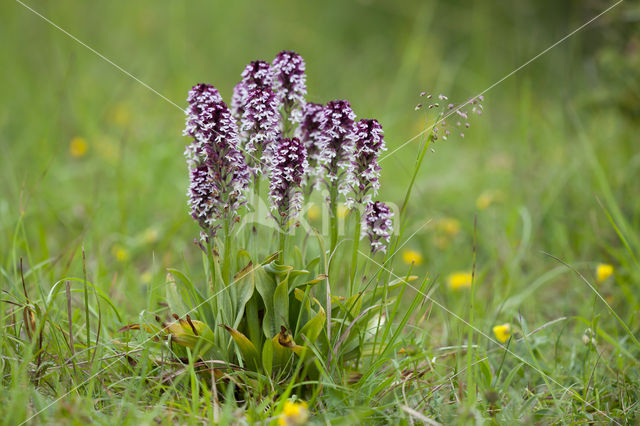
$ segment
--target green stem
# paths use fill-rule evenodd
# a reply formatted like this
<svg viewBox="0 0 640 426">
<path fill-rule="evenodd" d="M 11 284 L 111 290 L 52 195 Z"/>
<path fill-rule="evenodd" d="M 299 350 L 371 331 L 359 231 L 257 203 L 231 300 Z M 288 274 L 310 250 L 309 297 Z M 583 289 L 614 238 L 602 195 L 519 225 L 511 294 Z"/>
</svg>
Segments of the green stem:
<svg viewBox="0 0 640 426">
<path fill-rule="evenodd" d="M 350 288 L 350 296 L 354 294 L 355 280 L 357 269 L 358 257 L 358 253 L 360 237 L 361 223 L 361 218 L 359 206 L 357 206 L 353 209 L 355 221 L 354 228 L 353 247 L 351 267 Z"/>
<path fill-rule="evenodd" d="M 332 184 L 330 191 L 330 203 L 329 207 L 330 213 L 330 256 L 337 246 L 338 232 L 337 202 L 338 195 L 337 188 L 337 184 Z"/>
<path fill-rule="evenodd" d="M 286 243 L 287 233 L 285 227 L 286 226 L 281 226 L 280 231 L 279 252 L 279 262 L 283 265 L 284 265 L 285 259 L 285 253 Z"/>
<path fill-rule="evenodd" d="M 475 406 L 476 398 L 475 373 L 475 369 L 473 366 L 474 356 L 473 343 L 474 325 L 473 327 L 474 318 L 475 281 L 475 272 L 476 250 L 475 231 L 473 244 L 474 248 L 473 257 L 473 267 L 470 293 L 468 326 L 467 341 L 467 401 L 470 407 Z"/>
<path fill-rule="evenodd" d="M 251 253 L 253 257 L 253 261 L 256 262 L 258 261 L 258 232 L 257 227 L 255 222 L 252 224 L 250 240 L 251 239 L 250 247 L 251 245 Z M 254 216 L 254 220 L 256 219 L 259 211 L 260 184 L 260 180 L 259 176 L 255 176 L 254 181 L 254 197 L 253 202 Z"/>
<path fill-rule="evenodd" d="M 225 285 L 229 285 L 230 283 L 230 247 L 231 240 L 229 220 L 225 220 L 224 229 L 224 253 L 222 271 L 222 277 Z"/>
<path fill-rule="evenodd" d="M 91 339 L 90 330 L 90 318 L 89 307 L 87 278 L 86 267 L 86 258 L 84 249 L 84 245 L 82 248 L 83 264 L 83 274 L 84 294 L 85 312 L 85 316 L 87 336 L 87 356 L 90 361 L 91 358 Z"/>
</svg>

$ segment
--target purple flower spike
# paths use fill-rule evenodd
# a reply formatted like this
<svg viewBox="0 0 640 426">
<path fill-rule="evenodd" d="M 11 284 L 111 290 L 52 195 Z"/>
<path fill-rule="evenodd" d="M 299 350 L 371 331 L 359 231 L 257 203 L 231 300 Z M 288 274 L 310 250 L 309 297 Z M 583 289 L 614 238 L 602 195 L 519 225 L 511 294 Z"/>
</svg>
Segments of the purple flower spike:
<svg viewBox="0 0 640 426">
<path fill-rule="evenodd" d="M 193 141 L 186 149 L 185 154 L 190 171 L 189 205 L 192 217 L 197 220 L 202 229 L 202 239 L 207 240 L 215 236 L 221 220 L 233 222 L 239 209 L 246 201 L 244 193 L 248 184 L 250 172 L 241 153 L 238 149 L 238 132 L 236 123 L 224 102 L 215 100 L 217 92 L 213 86 L 197 85 L 189 94 L 188 118 L 185 133 L 193 137 Z"/>
<path fill-rule="evenodd" d="M 223 101 L 217 89 L 211 85 L 201 83 L 196 85 L 189 91 L 187 101 L 189 104 L 185 111 L 186 117 L 186 125 L 184 134 L 196 138 L 206 131 L 212 119 L 213 110 L 215 104 Z"/>
<path fill-rule="evenodd" d="M 376 201 L 368 204 L 365 209 L 365 213 L 362 220 L 362 225 L 361 240 L 366 235 L 369 239 L 371 246 L 371 252 L 374 254 L 379 251 L 385 252 L 393 230 L 392 225 L 392 220 L 393 214 L 387 205 L 382 202 Z"/>
<path fill-rule="evenodd" d="M 250 63 L 246 66 L 241 75 L 242 79 L 235 87 L 232 97 L 231 106 L 231 110 L 234 116 L 239 119 L 242 117 L 249 93 L 254 89 L 259 88 L 271 88 L 273 79 L 271 70 L 271 66 L 267 61 L 257 60 Z"/>
<path fill-rule="evenodd" d="M 355 115 L 348 101 L 344 100 L 335 100 L 329 102 L 324 109 L 324 121 L 322 126 L 320 162 L 324 169 L 325 180 L 328 186 L 337 186 L 338 192 L 347 195 L 354 183 L 353 172 L 353 163 L 355 132 Z"/>
<path fill-rule="evenodd" d="M 290 121 L 294 123 L 299 123 L 302 119 L 302 112 L 305 102 L 305 97 L 307 93 L 306 84 L 305 63 L 302 57 L 298 54 L 292 51 L 281 51 L 275 58 L 272 63 L 273 85 L 274 90 L 278 96 Z"/>
<path fill-rule="evenodd" d="M 306 149 L 308 162 L 307 177 L 305 184 L 309 186 L 308 191 L 312 189 L 318 181 L 318 177 L 322 175 L 322 168 L 320 164 L 321 152 L 323 141 L 322 135 L 323 135 L 322 129 L 326 121 L 323 105 L 315 103 L 307 103 L 304 108 L 302 121 L 296 131 L 296 135 L 304 144 Z"/>
<path fill-rule="evenodd" d="M 354 197 L 350 202 L 354 201 L 363 204 L 369 203 L 372 195 L 376 195 L 380 185 L 379 178 L 381 168 L 378 163 L 378 157 L 386 148 L 384 141 L 382 127 L 376 119 L 362 119 L 356 124 L 355 145 L 355 151 L 353 164 L 355 184 L 353 188 Z"/>
<path fill-rule="evenodd" d="M 244 150 L 248 157 L 248 163 L 252 168 L 255 175 L 265 172 L 271 157 L 272 146 L 276 141 L 280 134 L 279 123 L 279 103 L 277 97 L 271 89 L 267 88 L 255 88 L 249 92 L 240 123 L 241 139 L 245 142 L 244 146 Z"/>
<path fill-rule="evenodd" d="M 295 138 L 290 139 L 286 138 L 280 140 L 274 150 L 272 161 L 270 165 L 270 184 L 269 197 L 271 205 L 271 209 L 275 211 L 276 219 L 284 231 L 291 219 L 295 218 L 301 212 L 303 197 L 300 187 L 307 167 L 307 161 L 304 145 L 299 139 Z"/>
</svg>

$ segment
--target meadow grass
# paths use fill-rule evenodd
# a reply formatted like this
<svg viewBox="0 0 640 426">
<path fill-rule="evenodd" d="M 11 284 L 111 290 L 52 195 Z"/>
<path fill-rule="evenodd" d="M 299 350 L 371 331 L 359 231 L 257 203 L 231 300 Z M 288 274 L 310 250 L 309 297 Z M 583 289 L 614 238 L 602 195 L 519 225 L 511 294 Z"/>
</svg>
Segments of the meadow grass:
<svg viewBox="0 0 640 426">
<path fill-rule="evenodd" d="M 2 195 L 0 202 L 2 301 L 0 308 L 0 410 L 2 423 L 242 423 L 278 422 L 289 401 L 305 400 L 314 423 L 389 423 L 637 423 L 639 384 L 640 202 L 637 197 L 640 158 L 636 145 L 637 109 L 637 48 L 615 56 L 618 41 L 639 36 L 628 23 L 634 9 L 624 3 L 593 28 L 580 33 L 488 93 L 482 120 L 476 120 L 463 139 L 439 140 L 425 147 L 425 136 L 392 152 L 425 128 L 425 111 L 414 111 L 421 90 L 445 91 L 453 99 L 466 99 L 489 85 L 603 9 L 589 10 L 554 4 L 500 6 L 476 2 L 471 6 L 418 2 L 329 3 L 295 7 L 194 2 L 169 4 L 113 2 L 93 7 L 63 0 L 55 6 L 32 3 L 34 8 L 181 106 L 187 90 L 198 80 L 215 83 L 227 99 L 246 61 L 271 57 L 282 48 L 296 49 L 307 59 L 311 100 L 350 99 L 358 116 L 374 116 L 383 124 L 390 155 L 382 160 L 382 198 L 405 208 L 402 234 L 390 246 L 390 257 L 371 257 L 363 243 L 357 255 L 364 285 L 395 280 L 395 292 L 380 288 L 385 313 L 375 318 L 373 332 L 360 326 L 348 308 L 333 307 L 331 358 L 310 345 L 317 362 L 313 368 L 293 356 L 288 375 L 279 377 L 243 369 L 225 370 L 222 378 L 211 377 L 212 359 L 199 359 L 193 352 L 175 353 L 142 330 L 118 331 L 132 323 L 156 325 L 154 317 L 193 309 L 211 271 L 192 239 L 199 232 L 186 210 L 187 175 L 183 160 L 183 113 L 16 3 L 1 5 L 2 63 L 0 126 Z M 352 217 L 347 215 L 345 236 L 336 261 L 344 268 L 336 276 L 332 293 L 347 296 L 351 259 Z M 352 321 L 362 344 L 355 360 L 348 353 L 359 341 L 340 340 Z M 613 264 L 613 275 L 599 281 L 597 264 Z M 612 69 L 632 71 L 607 74 L 601 70 L 603 56 Z M 197 307 L 190 316 L 205 321 L 207 312 Z M 228 345 L 230 356 L 242 359 L 236 346 Z M 510 336 L 493 332 L 508 323 Z"/>
</svg>

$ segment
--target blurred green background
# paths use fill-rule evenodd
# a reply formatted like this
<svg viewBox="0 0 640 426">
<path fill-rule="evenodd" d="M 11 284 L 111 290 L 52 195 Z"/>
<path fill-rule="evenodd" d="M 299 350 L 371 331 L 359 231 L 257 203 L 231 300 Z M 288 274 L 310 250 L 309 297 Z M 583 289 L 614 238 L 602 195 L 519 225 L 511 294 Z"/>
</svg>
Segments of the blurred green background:
<svg viewBox="0 0 640 426">
<path fill-rule="evenodd" d="M 163 267 L 189 264 L 200 257 L 192 242 L 198 231 L 186 209 L 187 170 L 182 155 L 187 139 L 181 136 L 184 121 L 183 108 L 188 89 L 196 82 L 214 83 L 228 101 L 245 63 L 255 59 L 271 60 L 281 49 L 297 50 L 307 62 L 309 101 L 324 102 L 337 98 L 350 99 L 357 116 L 377 118 L 384 126 L 389 153 L 424 129 L 425 113 L 414 111 L 421 91 L 447 94 L 454 103 L 473 97 L 614 3 L 602 1 L 326 1 L 320 2 L 246 1 L 28 1 L 24 3 L 166 97 L 160 97 L 20 4 L 10 0 L 0 4 L 0 151 L 0 258 L 5 271 L 13 271 L 20 256 L 33 265 L 51 258 L 48 280 L 81 273 L 78 249 L 84 243 L 92 277 L 127 309 L 139 309 L 146 283 L 163 279 Z M 638 188 L 640 161 L 637 148 L 638 115 L 640 111 L 638 5 L 625 2 L 486 93 L 485 114 L 473 122 L 464 139 L 439 140 L 424 162 L 410 206 L 411 231 L 420 230 L 407 246 L 424 256 L 421 273 L 442 274 L 471 268 L 474 214 L 478 219 L 478 268 L 490 284 L 486 290 L 507 298 L 513 286 L 523 289 L 534 277 L 558 264 L 539 252 L 543 250 L 573 262 L 609 261 L 625 266 L 625 253 L 596 198 L 619 209 L 636 231 L 640 215 Z M 401 203 L 418 150 L 419 138 L 383 161 L 382 199 Z M 555 288 L 564 295 L 582 297 L 584 290 L 559 283 Z M 459 233 L 437 230 L 442 217 L 460 225 Z M 557 291 L 537 295 L 552 300 Z M 537 312 L 556 308 L 541 303 Z"/>
</svg>

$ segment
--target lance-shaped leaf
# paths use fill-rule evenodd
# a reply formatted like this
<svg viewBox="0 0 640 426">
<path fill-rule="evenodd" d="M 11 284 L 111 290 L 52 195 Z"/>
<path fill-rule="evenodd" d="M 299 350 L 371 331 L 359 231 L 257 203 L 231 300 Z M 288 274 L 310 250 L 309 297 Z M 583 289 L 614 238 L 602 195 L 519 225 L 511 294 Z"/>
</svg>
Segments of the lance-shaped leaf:
<svg viewBox="0 0 640 426">
<path fill-rule="evenodd" d="M 269 339 L 277 333 L 276 322 L 274 316 L 274 305 L 273 301 L 276 288 L 276 282 L 271 274 L 266 274 L 265 276 L 255 282 L 256 289 L 262 298 L 265 308 L 264 317 L 263 315 L 262 324 L 263 332 L 266 338 Z"/>
<path fill-rule="evenodd" d="M 274 306 L 274 311 L 275 321 L 280 324 L 284 323 L 288 323 L 289 311 L 289 276 L 287 275 L 277 286 L 274 292 L 274 296 L 273 300 Z"/>
<path fill-rule="evenodd" d="M 246 365 L 258 371 L 260 359 L 258 352 L 254 344 L 243 334 L 237 330 L 226 325 L 222 324 L 220 326 L 224 327 L 225 329 L 231 336 L 238 347 L 241 353 Z"/>
<path fill-rule="evenodd" d="M 213 331 L 203 322 L 196 320 L 192 320 L 188 314 L 184 320 L 180 318 L 174 313 L 175 322 L 167 323 L 163 323 L 163 331 L 170 336 L 171 342 L 194 350 L 194 355 L 198 357 L 213 348 L 215 344 L 215 337 Z"/>
<path fill-rule="evenodd" d="M 302 335 L 304 335 L 310 343 L 314 343 L 320 334 L 324 326 L 326 319 L 326 313 L 318 300 L 314 296 L 313 300 L 318 307 L 318 311 L 302 328 L 296 335 L 296 340 Z M 302 302 L 304 298 L 304 292 L 299 289 L 295 289 L 295 297 Z M 305 306 L 308 311 L 312 313 L 308 302 Z"/>
<path fill-rule="evenodd" d="M 325 274 L 320 274 L 315 278 L 309 281 L 303 282 L 294 286 L 291 286 L 291 291 L 300 287 L 314 285 L 325 280 L 328 276 Z"/>
<path fill-rule="evenodd" d="M 245 306 L 252 296 L 255 290 L 255 284 L 257 279 L 262 279 L 266 278 L 266 274 L 261 265 L 254 266 L 251 260 L 243 269 L 234 276 L 234 286 L 236 289 L 236 305 L 235 307 L 236 317 L 232 326 L 237 327 L 240 322 L 245 315 Z"/>
<path fill-rule="evenodd" d="M 188 312 L 188 310 L 184 302 L 186 295 L 181 292 L 178 286 L 172 273 L 168 273 L 166 279 L 166 296 L 167 302 L 169 306 L 170 311 L 179 314 L 179 315 Z"/>
</svg>

